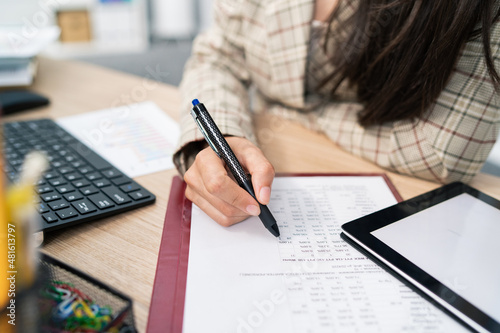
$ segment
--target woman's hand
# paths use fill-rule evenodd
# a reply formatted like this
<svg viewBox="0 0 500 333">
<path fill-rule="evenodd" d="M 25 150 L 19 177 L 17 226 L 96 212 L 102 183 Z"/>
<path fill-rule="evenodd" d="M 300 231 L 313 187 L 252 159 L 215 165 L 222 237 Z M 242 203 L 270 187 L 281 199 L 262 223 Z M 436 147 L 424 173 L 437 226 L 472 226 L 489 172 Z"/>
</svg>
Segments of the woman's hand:
<svg viewBox="0 0 500 333">
<path fill-rule="evenodd" d="M 186 197 L 198 206 L 214 220 L 222 226 L 229 226 L 241 221 L 251 215 L 256 216 L 260 214 L 260 208 L 255 199 L 237 184 L 223 162 L 209 146 L 198 153 L 193 164 L 186 172 L 184 178 L 187 184 Z M 252 183 L 256 196 L 260 203 L 265 205 L 269 203 L 272 183 L 275 173 L 273 167 L 263 154 L 261 150 L 246 139 L 238 137 L 227 137 L 226 140 L 244 169 L 252 175 Z"/>
</svg>

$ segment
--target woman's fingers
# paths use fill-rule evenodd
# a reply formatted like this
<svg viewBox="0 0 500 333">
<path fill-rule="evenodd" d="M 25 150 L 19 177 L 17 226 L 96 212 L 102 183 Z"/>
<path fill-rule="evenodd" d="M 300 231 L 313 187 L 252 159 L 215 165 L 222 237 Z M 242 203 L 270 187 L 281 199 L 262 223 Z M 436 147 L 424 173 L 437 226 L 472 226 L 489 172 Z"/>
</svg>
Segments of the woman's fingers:
<svg viewBox="0 0 500 333">
<path fill-rule="evenodd" d="M 189 187 L 186 187 L 186 197 L 204 211 L 208 216 L 221 225 L 227 227 L 237 223 L 243 220 L 249 216 L 238 209 L 235 209 L 232 214 L 224 215 L 221 210 L 216 208 L 211 204 L 203 197 Z"/>
<path fill-rule="evenodd" d="M 232 137 L 227 139 L 231 147 L 235 147 L 235 155 L 240 162 L 247 170 L 251 174 L 253 187 L 258 201 L 262 204 L 266 205 L 269 203 L 272 183 L 274 179 L 275 173 L 274 168 L 264 155 L 260 149 L 246 140 L 244 141 L 240 141 L 241 138 L 234 138 Z M 240 146 L 245 146 L 242 148 L 238 147 Z"/>
<path fill-rule="evenodd" d="M 219 224 L 226 226 L 242 221 L 250 215 L 260 215 L 260 210 L 257 201 L 234 181 L 226 169 L 224 163 L 209 147 L 199 152 L 193 165 L 189 168 L 184 177 L 187 184 L 186 197 L 197 205 Z M 259 149 L 246 139 L 234 137 L 226 139 L 243 167 L 252 174 L 252 181 L 257 198 L 264 204 L 268 203 L 272 181 L 274 177 L 274 169 Z"/>
</svg>

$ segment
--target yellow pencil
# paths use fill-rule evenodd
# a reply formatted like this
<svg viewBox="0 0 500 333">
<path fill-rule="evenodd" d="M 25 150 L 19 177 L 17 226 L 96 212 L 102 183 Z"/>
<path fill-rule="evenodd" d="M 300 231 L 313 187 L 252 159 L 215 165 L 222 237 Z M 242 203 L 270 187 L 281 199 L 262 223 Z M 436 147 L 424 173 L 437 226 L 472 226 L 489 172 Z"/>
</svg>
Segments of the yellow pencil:
<svg viewBox="0 0 500 333">
<path fill-rule="evenodd" d="M 6 209 L 4 179 L 3 174 L 0 178 L 0 242 L 1 245 L 0 248 L 0 308 L 3 309 L 7 304 L 8 298 L 8 282 L 7 278 L 8 262 L 8 250 L 6 245 L 7 243 L 7 226 Z M 3 170 L 3 160 L 0 159 L 0 166 Z"/>
<path fill-rule="evenodd" d="M 0 332 L 10 333 L 15 332 L 15 326 L 8 322 L 10 319 L 7 315 L 9 310 L 7 307 L 10 299 L 9 294 L 9 288 L 10 282 L 8 279 L 8 258 L 7 235 L 8 229 L 6 199 L 6 192 L 4 174 L 0 175 L 0 249 L 0 311 L 1 315 L 0 322 Z M 0 155 L 0 169 L 3 170 L 4 161 Z"/>
<path fill-rule="evenodd" d="M 16 271 L 16 286 L 18 290 L 22 290 L 31 286 L 35 279 L 36 261 L 36 248 L 33 236 L 38 226 L 39 220 L 39 216 L 36 210 L 35 201 L 37 197 L 35 194 L 35 184 L 39 179 L 47 167 L 47 159 L 42 153 L 36 152 L 30 152 L 26 157 L 20 174 L 19 181 L 8 189 L 7 194 L 7 211 L 8 231 L 7 238 L 9 254 L 9 259 L 8 263 L 10 271 Z"/>
</svg>

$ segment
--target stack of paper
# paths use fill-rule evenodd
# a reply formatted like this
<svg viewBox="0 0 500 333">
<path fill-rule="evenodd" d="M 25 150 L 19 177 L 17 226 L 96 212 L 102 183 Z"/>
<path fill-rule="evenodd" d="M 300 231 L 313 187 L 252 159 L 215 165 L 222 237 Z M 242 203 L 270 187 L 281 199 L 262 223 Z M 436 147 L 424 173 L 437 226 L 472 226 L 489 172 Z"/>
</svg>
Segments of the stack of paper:
<svg viewBox="0 0 500 333">
<path fill-rule="evenodd" d="M 57 27 L 38 28 L 29 30 L 23 27 L 0 26 L 0 87 L 19 86 L 27 86 L 31 84 L 36 72 L 36 65 L 35 58 L 45 46 L 54 41 L 58 38 L 60 31 Z"/>
</svg>

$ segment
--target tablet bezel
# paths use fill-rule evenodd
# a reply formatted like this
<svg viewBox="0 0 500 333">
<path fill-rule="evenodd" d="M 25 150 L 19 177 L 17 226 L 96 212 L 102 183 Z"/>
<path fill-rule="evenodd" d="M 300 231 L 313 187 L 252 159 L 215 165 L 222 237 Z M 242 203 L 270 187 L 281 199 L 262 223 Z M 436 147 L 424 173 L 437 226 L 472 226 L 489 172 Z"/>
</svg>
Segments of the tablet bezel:
<svg viewBox="0 0 500 333">
<path fill-rule="evenodd" d="M 464 193 L 468 194 L 500 210 L 500 201 L 493 198 L 463 183 L 457 182 L 444 186 L 432 191 L 360 218 L 342 225 L 342 237 L 384 268 L 397 276 L 401 280 L 440 307 L 473 329 L 479 331 L 489 331 L 496 332 L 500 331 L 500 323 L 482 311 L 424 271 L 370 233 L 376 230 Z"/>
</svg>

